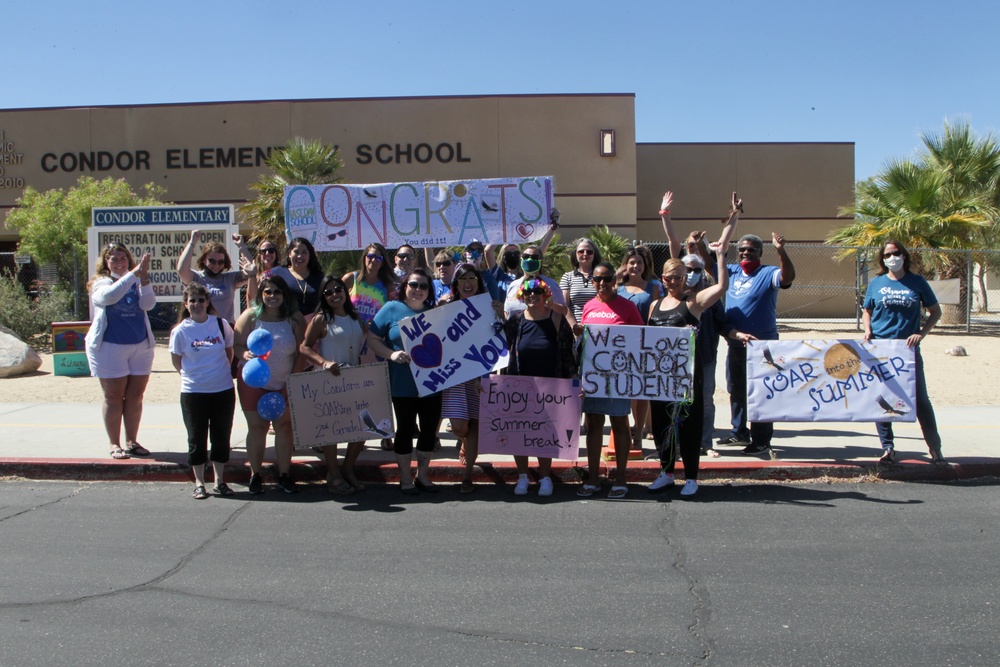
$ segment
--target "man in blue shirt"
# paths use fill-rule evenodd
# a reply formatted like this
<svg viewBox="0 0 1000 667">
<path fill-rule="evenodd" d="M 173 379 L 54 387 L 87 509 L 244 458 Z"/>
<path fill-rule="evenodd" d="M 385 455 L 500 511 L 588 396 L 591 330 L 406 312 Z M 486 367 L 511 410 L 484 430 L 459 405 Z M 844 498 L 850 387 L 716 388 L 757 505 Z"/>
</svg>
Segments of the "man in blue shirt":
<svg viewBox="0 0 1000 667">
<path fill-rule="evenodd" d="M 777 291 L 791 286 L 795 277 L 795 269 L 784 248 L 785 238 L 772 232 L 772 243 L 778 254 L 779 266 L 763 266 L 760 261 L 763 250 L 763 240 L 757 236 L 749 234 L 742 237 L 738 244 L 739 264 L 727 265 L 730 281 L 726 297 L 726 321 L 733 328 L 727 336 L 729 347 L 727 361 L 728 390 L 730 395 L 732 431 L 717 442 L 721 445 L 747 445 L 742 452 L 749 455 L 770 454 L 773 431 L 773 423 L 753 422 L 748 430 L 746 420 L 747 410 L 746 343 L 750 340 L 773 340 L 778 338 L 776 319 Z"/>
</svg>

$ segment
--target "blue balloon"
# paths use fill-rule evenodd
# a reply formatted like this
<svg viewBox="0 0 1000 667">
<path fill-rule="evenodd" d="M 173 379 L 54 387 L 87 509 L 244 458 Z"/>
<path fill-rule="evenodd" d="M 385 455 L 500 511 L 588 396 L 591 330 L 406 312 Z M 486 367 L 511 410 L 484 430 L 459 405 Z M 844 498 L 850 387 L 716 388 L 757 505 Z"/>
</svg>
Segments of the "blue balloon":
<svg viewBox="0 0 1000 667">
<path fill-rule="evenodd" d="M 244 365 L 242 372 L 242 377 L 244 381 L 248 386 L 256 388 L 262 388 L 270 381 L 270 370 L 266 362 L 259 358 L 253 358 Z"/>
<path fill-rule="evenodd" d="M 259 399 L 257 406 L 257 412 L 260 417 L 265 420 L 272 421 L 281 417 L 285 410 L 286 406 L 286 401 L 280 392 L 268 392 Z"/>
<path fill-rule="evenodd" d="M 274 341 L 272 334 L 265 329 L 256 329 L 249 334 L 247 340 L 247 348 L 255 355 L 259 357 L 267 355 L 271 351 Z"/>
</svg>

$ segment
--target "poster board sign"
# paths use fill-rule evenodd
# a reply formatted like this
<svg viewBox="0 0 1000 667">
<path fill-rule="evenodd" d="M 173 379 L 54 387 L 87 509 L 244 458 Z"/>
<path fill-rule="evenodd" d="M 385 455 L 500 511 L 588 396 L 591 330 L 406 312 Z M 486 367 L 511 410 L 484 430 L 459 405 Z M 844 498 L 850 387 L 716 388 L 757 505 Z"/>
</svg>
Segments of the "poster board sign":
<svg viewBox="0 0 1000 667">
<path fill-rule="evenodd" d="M 480 397 L 479 452 L 484 453 L 576 460 L 579 456 L 579 427 L 581 411 L 580 385 L 578 380 L 521 376 L 494 375 L 483 379 Z"/>
<path fill-rule="evenodd" d="M 327 371 L 316 371 L 289 375 L 287 384 L 295 447 L 301 449 L 310 447 L 394 437 L 388 368 L 385 362 L 342 368 L 337 376 Z"/>
<path fill-rule="evenodd" d="M 689 328 L 626 326 L 622 325 L 602 326 L 588 325 L 584 327 L 584 339 L 581 366 L 581 382 L 584 392 L 587 396 L 680 402 L 693 398 L 694 343 L 695 331 Z"/>
<path fill-rule="evenodd" d="M 285 187 L 284 203 L 287 239 L 302 236 L 309 239 L 317 251 L 360 250 L 375 242 L 394 249 L 405 243 L 417 247 L 464 246 L 475 239 L 483 243 L 524 243 L 541 238 L 549 226 L 549 217 L 553 207 L 553 176 L 532 176 L 507 178 L 370 184 L 294 185 Z"/>
<path fill-rule="evenodd" d="M 402 320 L 399 325 L 405 353 L 410 356 L 410 369 L 415 381 L 419 396 L 424 397 L 506 367 L 509 361 L 507 342 L 502 327 L 493 308 L 491 296 L 485 293 L 440 306 Z"/>
<path fill-rule="evenodd" d="M 825 421 L 848 422 L 883 421 L 913 422 L 916 418 L 915 401 L 915 356 L 904 340 L 873 340 L 867 343 L 859 340 L 771 340 L 749 342 L 747 348 L 747 373 L 748 419 L 752 421 Z"/>
<path fill-rule="evenodd" d="M 92 271 L 100 251 L 109 243 L 123 243 L 137 260 L 147 251 L 151 256 L 149 276 L 158 302 L 181 302 L 183 285 L 177 272 L 177 259 L 190 239 L 192 230 L 198 229 L 202 231 L 201 244 L 222 243 L 235 264 L 239 255 L 238 249 L 232 239 L 232 234 L 238 232 L 234 219 L 234 207 L 230 205 L 203 206 L 99 207 L 92 208 L 92 225 L 88 230 L 88 246 L 89 266 Z M 200 247 L 193 250 L 192 263 L 200 252 Z"/>
</svg>

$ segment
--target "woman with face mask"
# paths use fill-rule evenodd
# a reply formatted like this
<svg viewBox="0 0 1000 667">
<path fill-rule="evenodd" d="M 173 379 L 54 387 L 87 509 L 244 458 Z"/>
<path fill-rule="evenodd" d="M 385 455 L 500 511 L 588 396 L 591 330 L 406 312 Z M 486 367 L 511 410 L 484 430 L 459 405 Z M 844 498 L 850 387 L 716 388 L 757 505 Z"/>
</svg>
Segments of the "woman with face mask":
<svg viewBox="0 0 1000 667">
<path fill-rule="evenodd" d="M 524 249 L 521 256 L 521 267 L 523 276 L 511 283 L 507 290 L 504 306 L 505 313 L 509 316 L 524 311 L 526 307 L 523 301 L 517 296 L 521 286 L 526 280 L 537 279 L 543 281 L 548 287 L 551 295 L 548 306 L 565 317 L 568 311 L 565 305 L 562 293 L 558 283 L 551 278 L 541 274 L 542 256 L 542 251 L 539 246 L 531 245 Z"/>
<path fill-rule="evenodd" d="M 243 268 L 232 271 L 232 262 L 224 244 L 218 242 L 205 244 L 195 262 L 196 269 L 191 269 L 191 259 L 195 246 L 201 242 L 202 233 L 198 230 L 193 230 L 189 242 L 185 245 L 177 262 L 177 271 L 182 283 L 186 285 L 192 283 L 201 284 L 206 288 L 218 313 L 232 325 L 235 321 L 239 304 L 239 289 L 258 273 L 240 234 L 234 234 L 233 238 L 240 250 Z"/>
<path fill-rule="evenodd" d="M 919 345 L 940 319 L 942 310 L 932 290 L 924 278 L 910 272 L 910 256 L 903 244 L 890 238 L 881 245 L 878 256 L 880 271 L 869 283 L 863 306 L 864 340 L 881 339 L 907 340 L 907 347 L 914 349 L 916 374 L 916 411 L 918 420 L 930 453 L 931 463 L 946 464 L 941 451 L 941 439 L 937 429 L 934 411 L 929 398 Z M 883 450 L 879 463 L 892 464 L 895 458 L 893 428 L 891 422 L 877 422 L 876 426 Z M 921 324 L 924 309 L 928 312 L 928 319 Z"/>
<path fill-rule="evenodd" d="M 653 433 L 662 469 L 661 473 L 648 489 L 651 493 L 662 492 L 674 485 L 674 468 L 678 449 L 683 460 L 686 481 L 681 493 L 681 497 L 691 497 L 697 493 L 703 425 L 704 380 L 704 359 L 696 340 L 690 401 L 675 403 L 664 401 L 650 401 Z M 667 294 L 651 306 L 647 326 L 684 327 L 698 327 L 703 314 L 722 298 L 728 286 L 724 252 L 717 253 L 720 283 L 697 290 L 692 290 L 689 283 L 696 282 L 680 259 L 670 259 L 664 265 L 662 278 Z M 741 201 L 734 196 L 732 210 L 719 242 L 719 248 L 726 248 L 736 228 Z"/>
</svg>

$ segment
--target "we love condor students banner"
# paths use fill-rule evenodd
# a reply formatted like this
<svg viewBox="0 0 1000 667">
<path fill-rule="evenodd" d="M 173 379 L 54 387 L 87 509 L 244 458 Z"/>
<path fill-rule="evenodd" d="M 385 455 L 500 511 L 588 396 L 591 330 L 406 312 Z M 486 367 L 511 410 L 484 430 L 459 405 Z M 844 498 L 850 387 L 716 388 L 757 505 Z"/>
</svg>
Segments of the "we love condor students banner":
<svg viewBox="0 0 1000 667">
<path fill-rule="evenodd" d="M 867 343 L 857 340 L 770 340 L 749 342 L 747 348 L 747 380 L 748 416 L 749 421 L 826 421 L 849 422 L 884 421 L 912 422 L 916 420 L 915 400 L 916 376 L 914 351 L 906 346 L 906 340 L 873 340 Z"/>
<path fill-rule="evenodd" d="M 692 399 L 694 360 L 694 330 L 690 328 L 648 327 L 619 325 L 605 326 L 585 325 L 581 369 L 581 385 L 585 394 L 589 396 L 681 402 Z"/>
<path fill-rule="evenodd" d="M 358 250 L 376 242 L 391 249 L 406 243 L 415 247 L 465 246 L 474 239 L 484 243 L 526 243 L 541 238 L 547 230 L 553 205 L 553 176 L 532 176 L 527 177 L 371 184 L 293 185 L 285 187 L 284 200 L 286 238 L 306 237 L 318 251 Z"/>
<path fill-rule="evenodd" d="M 509 360 L 508 348 L 503 328 L 494 311 L 491 296 L 485 293 L 449 303 L 401 320 L 399 325 L 405 351 L 410 358 L 410 368 L 420 397 L 428 396 L 464 382 L 507 367 Z"/>
</svg>

